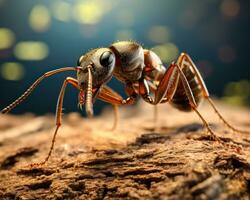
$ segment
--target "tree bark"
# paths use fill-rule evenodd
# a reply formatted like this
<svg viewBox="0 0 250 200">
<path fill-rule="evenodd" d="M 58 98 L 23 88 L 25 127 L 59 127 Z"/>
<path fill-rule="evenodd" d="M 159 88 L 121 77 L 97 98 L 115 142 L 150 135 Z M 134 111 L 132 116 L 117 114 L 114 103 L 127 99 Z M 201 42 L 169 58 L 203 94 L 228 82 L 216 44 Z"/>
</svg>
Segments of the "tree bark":
<svg viewBox="0 0 250 200">
<path fill-rule="evenodd" d="M 89 120 L 76 113 L 67 114 L 63 116 L 63 124 L 59 131 L 52 156 L 44 166 L 30 167 L 30 163 L 43 161 L 46 156 L 50 147 L 52 135 L 55 128 L 53 115 L 35 116 L 29 114 L 17 116 L 11 115 L 0 115 L 0 199 L 134 199 L 236 199 L 250 199 L 250 144 L 249 133 L 233 133 L 226 128 L 209 106 L 204 106 L 199 109 L 204 117 L 209 123 L 216 134 L 222 142 L 214 141 L 204 129 L 196 113 L 182 113 L 166 105 L 158 106 L 159 113 L 158 120 L 154 125 L 153 114 L 153 107 L 141 101 L 137 106 L 128 106 L 120 108 L 120 117 L 118 128 L 114 131 L 109 130 L 112 125 L 113 117 L 110 106 L 101 116 Z M 232 108 L 216 102 L 223 116 L 235 126 L 250 131 L 249 109 L 243 108 Z"/>
</svg>

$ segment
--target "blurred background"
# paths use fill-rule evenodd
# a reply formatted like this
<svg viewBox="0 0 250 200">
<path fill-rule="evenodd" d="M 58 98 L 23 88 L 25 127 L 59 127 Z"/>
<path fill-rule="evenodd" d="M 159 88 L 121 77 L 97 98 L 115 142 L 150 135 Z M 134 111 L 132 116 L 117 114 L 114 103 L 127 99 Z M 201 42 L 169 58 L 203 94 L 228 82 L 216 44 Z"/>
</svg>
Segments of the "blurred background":
<svg viewBox="0 0 250 200">
<path fill-rule="evenodd" d="M 182 51 L 190 54 L 200 70 L 211 94 L 220 98 L 229 103 L 236 105 L 245 105 L 250 106 L 250 69 L 249 62 L 250 44 L 249 40 L 250 30 L 250 2 L 243 0 L 145 0 L 33 0 L 0 0 L 0 105 L 2 109 L 18 97 L 43 73 L 58 68 L 68 66 L 75 66 L 79 57 L 91 49 L 99 47 L 107 47 L 113 42 L 119 40 L 134 40 L 143 45 L 144 48 L 152 49 L 160 56 L 167 67 L 170 62 L 177 58 Z M 68 76 L 75 76 L 74 72 L 65 72 L 46 79 L 23 104 L 14 109 L 12 113 L 19 113 L 32 112 L 37 114 L 54 113 L 59 92 L 64 79 Z M 78 91 L 69 86 L 66 92 L 64 107 L 66 112 L 77 111 L 77 99 Z M 123 86 L 114 79 L 108 84 L 124 96 Z M 106 104 L 98 101 L 94 105 L 95 113 L 99 113 Z"/>
</svg>

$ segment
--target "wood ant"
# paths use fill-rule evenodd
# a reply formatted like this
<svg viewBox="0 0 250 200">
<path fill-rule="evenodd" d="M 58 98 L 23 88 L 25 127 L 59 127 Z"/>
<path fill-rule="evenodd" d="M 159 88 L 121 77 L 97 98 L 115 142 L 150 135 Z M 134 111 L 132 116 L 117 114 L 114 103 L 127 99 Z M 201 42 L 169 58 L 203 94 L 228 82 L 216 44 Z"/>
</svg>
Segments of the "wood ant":
<svg viewBox="0 0 250 200">
<path fill-rule="evenodd" d="M 209 93 L 199 71 L 188 54 L 182 53 L 179 57 L 176 62 L 172 62 L 168 68 L 165 68 L 159 57 L 151 50 L 145 49 L 136 42 L 126 41 L 114 42 L 109 48 L 96 48 L 81 56 L 78 61 L 77 67 L 66 67 L 47 72 L 40 77 L 15 101 L 1 111 L 3 113 L 7 113 L 23 101 L 27 97 L 28 97 L 41 81 L 46 78 L 58 73 L 72 70 L 77 72 L 77 79 L 68 76 L 64 81 L 58 99 L 56 113 L 56 129 L 53 137 L 51 146 L 48 154 L 44 161 L 35 165 L 45 164 L 48 160 L 52 152 L 58 130 L 61 124 L 63 101 L 66 87 L 69 83 L 79 90 L 79 103 L 80 109 L 85 104 L 86 113 L 90 118 L 93 114 L 93 102 L 97 99 L 107 102 L 115 106 L 131 104 L 135 103 L 138 96 L 142 97 L 145 101 L 153 105 L 164 103 L 170 103 L 174 107 L 182 111 L 194 111 L 200 118 L 213 139 L 220 140 L 213 132 L 206 121 L 197 109 L 202 98 L 206 99 L 218 116 L 228 128 L 236 132 L 246 132 L 235 128 L 228 123 L 219 112 L 210 98 Z M 114 76 L 123 83 L 125 84 L 125 90 L 128 96 L 125 100 L 116 92 L 105 84 Z"/>
</svg>

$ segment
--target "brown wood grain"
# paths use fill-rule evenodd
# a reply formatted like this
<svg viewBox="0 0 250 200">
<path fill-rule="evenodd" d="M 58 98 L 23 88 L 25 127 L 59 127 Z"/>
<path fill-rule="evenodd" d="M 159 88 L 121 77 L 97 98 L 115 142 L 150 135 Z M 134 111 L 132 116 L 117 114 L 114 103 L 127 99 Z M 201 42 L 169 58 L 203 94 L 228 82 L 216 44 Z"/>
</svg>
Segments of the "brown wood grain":
<svg viewBox="0 0 250 200">
<path fill-rule="evenodd" d="M 0 199 L 156 199 L 250 199 L 250 139 L 249 134 L 232 133 L 221 123 L 210 107 L 206 104 L 199 109 L 211 126 L 215 133 L 222 140 L 223 144 L 212 140 L 203 129 L 202 125 L 195 113 L 182 113 L 165 105 L 159 106 L 159 119 L 154 130 L 153 115 L 153 107 L 142 102 L 135 106 L 127 106 L 120 109 L 120 116 L 119 127 L 113 132 L 109 130 L 112 126 L 113 116 L 110 107 L 99 117 L 89 120 L 82 117 L 76 113 L 67 114 L 63 116 L 63 125 L 59 132 L 52 156 L 46 165 L 32 168 L 28 167 L 29 163 L 42 161 L 48 152 L 54 128 L 54 115 L 34 116 L 29 114 L 20 116 L 0 115 Z M 233 124 L 243 129 L 250 130 L 250 112 L 245 108 L 236 108 L 216 102 L 222 114 Z"/>
</svg>

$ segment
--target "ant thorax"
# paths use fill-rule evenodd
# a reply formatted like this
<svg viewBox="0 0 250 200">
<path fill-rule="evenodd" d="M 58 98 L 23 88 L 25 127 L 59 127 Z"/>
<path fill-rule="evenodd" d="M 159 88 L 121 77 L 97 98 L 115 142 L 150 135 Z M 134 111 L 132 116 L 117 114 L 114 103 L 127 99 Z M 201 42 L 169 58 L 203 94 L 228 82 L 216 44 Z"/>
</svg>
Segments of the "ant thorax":
<svg viewBox="0 0 250 200">
<path fill-rule="evenodd" d="M 121 81 L 126 82 L 133 82 L 137 81 L 141 78 L 144 66 L 144 55 L 143 48 L 138 44 L 134 42 L 126 41 L 120 41 L 122 42 L 118 42 L 111 44 L 110 48 L 115 54 L 116 58 L 116 62 L 114 72 L 114 76 Z"/>
</svg>

